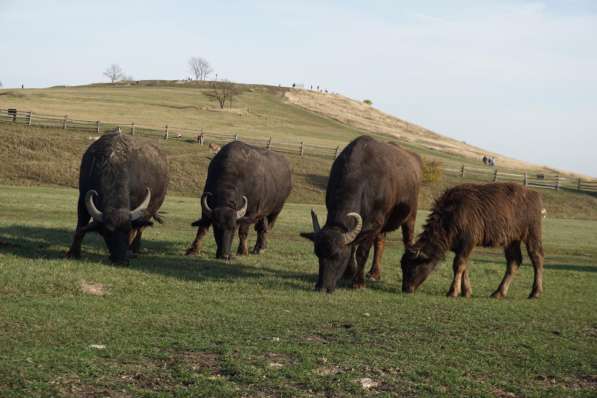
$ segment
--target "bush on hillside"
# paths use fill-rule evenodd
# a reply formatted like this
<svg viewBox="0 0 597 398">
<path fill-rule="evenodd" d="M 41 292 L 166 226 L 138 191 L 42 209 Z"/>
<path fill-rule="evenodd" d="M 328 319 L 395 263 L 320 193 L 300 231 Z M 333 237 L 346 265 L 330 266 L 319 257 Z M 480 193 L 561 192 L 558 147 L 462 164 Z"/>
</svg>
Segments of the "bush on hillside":
<svg viewBox="0 0 597 398">
<path fill-rule="evenodd" d="M 365 104 L 370 106 L 374 103 L 369 99 L 365 99 L 364 101 L 363 99 L 363 103 L 365 103 Z"/>
<path fill-rule="evenodd" d="M 423 183 L 436 183 L 442 178 L 443 174 L 443 166 L 442 162 L 436 160 L 426 161 L 426 159 L 423 163 Z"/>
</svg>

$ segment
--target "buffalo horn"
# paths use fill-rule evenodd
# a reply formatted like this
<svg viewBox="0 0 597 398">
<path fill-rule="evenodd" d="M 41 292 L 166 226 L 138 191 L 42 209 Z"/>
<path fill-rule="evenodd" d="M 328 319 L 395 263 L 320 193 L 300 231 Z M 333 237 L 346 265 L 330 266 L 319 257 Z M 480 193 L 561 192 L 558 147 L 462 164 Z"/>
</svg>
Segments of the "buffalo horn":
<svg viewBox="0 0 597 398">
<path fill-rule="evenodd" d="M 92 218 L 96 221 L 101 223 L 103 219 L 103 214 L 102 212 L 98 210 L 93 201 L 93 196 L 97 196 L 99 194 L 94 190 L 90 190 L 86 193 L 85 198 L 85 204 L 88 212 Z"/>
<path fill-rule="evenodd" d="M 314 208 L 311 209 L 311 214 L 312 222 L 314 233 L 319 233 L 321 229 L 320 226 L 317 215 Z"/>
<path fill-rule="evenodd" d="M 353 242 L 356 238 L 360 232 L 362 228 L 362 218 L 359 214 L 355 212 L 347 213 L 347 217 L 352 217 L 356 220 L 356 224 L 354 228 L 350 231 L 344 234 L 344 243 L 347 245 Z"/>
<path fill-rule="evenodd" d="M 145 198 L 141 204 L 136 208 L 130 212 L 130 217 L 131 221 L 134 221 L 142 217 L 147 209 L 151 199 L 151 192 L 148 186 L 146 190 L 147 192 L 146 196 Z"/>
<path fill-rule="evenodd" d="M 237 212 L 237 216 L 236 214 L 237 220 L 245 216 L 247 209 L 248 205 L 248 201 L 247 197 L 243 195 L 242 197 L 244 202 L 244 203 L 243 207 L 239 210 Z"/>
<path fill-rule="evenodd" d="M 209 192 L 205 192 L 202 199 L 202 204 L 203 210 L 208 216 L 212 211 L 207 202 L 207 196 L 211 196 L 212 194 Z"/>
</svg>

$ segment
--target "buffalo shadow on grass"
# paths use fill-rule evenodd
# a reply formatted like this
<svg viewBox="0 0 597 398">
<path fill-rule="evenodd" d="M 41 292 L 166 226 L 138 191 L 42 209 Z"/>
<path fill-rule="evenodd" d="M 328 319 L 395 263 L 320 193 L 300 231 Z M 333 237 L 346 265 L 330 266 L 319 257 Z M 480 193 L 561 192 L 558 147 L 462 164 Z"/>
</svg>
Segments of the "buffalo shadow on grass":
<svg viewBox="0 0 597 398">
<path fill-rule="evenodd" d="M 559 270 L 579 272 L 588 272 L 592 273 L 597 272 L 597 265 L 596 265 L 565 263 L 561 261 L 563 256 L 557 256 L 558 262 L 556 263 L 551 263 L 549 257 L 546 257 L 546 261 L 544 263 L 544 270 Z M 474 268 L 474 263 L 487 264 L 494 264 L 503 265 L 504 272 L 506 268 L 506 261 L 503 255 L 501 259 L 492 260 L 481 258 L 472 258 L 470 261 Z M 523 261 L 520 267 L 528 267 L 532 268 L 532 264 L 529 258 L 523 254 Z"/>
<path fill-rule="evenodd" d="M 315 283 L 317 275 L 308 273 L 282 270 L 269 266 L 253 267 L 234 260 L 229 263 L 200 255 L 191 257 L 183 255 L 183 251 L 175 242 L 159 240 L 143 239 L 142 244 L 142 251 L 137 258 L 131 259 L 129 269 L 192 281 L 253 279 L 266 280 L 273 278 L 277 279 L 276 284 L 282 281 L 280 288 L 292 288 L 310 290 Z M 72 242 L 73 230 L 35 226 L 12 225 L 0 227 L 0 253 L 11 254 L 22 258 L 33 259 L 65 260 L 65 252 Z M 100 262 L 107 266 L 114 266 L 108 262 L 108 254 L 103 240 L 98 234 L 88 233 L 85 238 L 82 248 L 82 260 Z M 305 288 L 306 281 L 309 287 Z"/>
</svg>

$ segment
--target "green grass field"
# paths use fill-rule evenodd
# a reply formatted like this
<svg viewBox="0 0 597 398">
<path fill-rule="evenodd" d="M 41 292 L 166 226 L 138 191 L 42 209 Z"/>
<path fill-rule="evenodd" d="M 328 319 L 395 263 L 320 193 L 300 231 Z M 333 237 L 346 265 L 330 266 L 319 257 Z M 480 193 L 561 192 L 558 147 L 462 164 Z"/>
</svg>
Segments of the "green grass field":
<svg viewBox="0 0 597 398">
<path fill-rule="evenodd" d="M 108 396 L 113 397 L 218 396 L 285 397 L 308 396 L 355 396 L 594 397 L 597 386 L 597 246 L 597 221 L 547 218 L 543 229 L 546 257 L 545 294 L 540 300 L 526 300 L 531 286 L 532 269 L 526 260 L 512 286 L 509 297 L 501 302 L 488 298 L 506 270 L 499 250 L 477 250 L 472 258 L 473 299 L 446 299 L 450 279 L 449 257 L 413 297 L 400 293 L 399 259 L 403 251 L 398 232 L 391 235 L 384 259 L 383 280 L 358 291 L 340 287 L 332 296 L 313 292 L 317 268 L 310 243 L 300 238 L 297 232 L 310 229 L 309 205 L 288 204 L 273 232 L 269 250 L 264 255 L 239 258 L 228 264 L 213 259 L 215 250 L 211 235 L 201 256 L 193 258 L 181 256 L 195 233 L 189 224 L 197 215 L 200 206 L 196 198 L 170 195 L 165 204 L 167 223 L 147 231 L 143 254 L 126 268 L 108 265 L 104 244 L 94 235 L 84 241 L 82 261 L 63 260 L 75 222 L 76 191 L 70 188 L 0 186 L 0 397 Z M 365 390 L 361 379 L 370 378 L 373 386 Z M 419 225 L 426 213 L 419 212 Z"/>
</svg>

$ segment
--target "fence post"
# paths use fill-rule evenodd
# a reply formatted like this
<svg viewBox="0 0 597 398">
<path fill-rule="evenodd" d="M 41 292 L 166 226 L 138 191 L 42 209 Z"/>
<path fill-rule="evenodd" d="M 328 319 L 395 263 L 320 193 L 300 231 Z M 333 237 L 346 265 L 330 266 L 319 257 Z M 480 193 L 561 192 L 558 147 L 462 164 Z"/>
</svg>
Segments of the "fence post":
<svg viewBox="0 0 597 398">
<path fill-rule="evenodd" d="M 524 186 L 527 187 L 528 185 L 528 176 L 526 171 L 524 174 Z"/>
<path fill-rule="evenodd" d="M 96 131 L 98 135 L 100 132 L 100 121 L 98 121 L 100 120 L 96 121 Z"/>
<path fill-rule="evenodd" d="M 267 147 L 265 147 L 269 150 L 271 150 L 272 138 L 270 135 L 268 142 L 267 143 Z"/>
<path fill-rule="evenodd" d="M 577 190 L 580 191 L 581 189 L 581 178 L 578 178 L 577 185 Z"/>
<path fill-rule="evenodd" d="M 204 137 L 203 130 L 202 128 L 199 136 L 199 141 L 200 145 L 204 145 Z"/>
<path fill-rule="evenodd" d="M 238 134 L 235 134 L 234 137 L 234 141 L 238 141 L 239 139 L 239 138 Z"/>
<path fill-rule="evenodd" d="M 301 140 L 300 147 L 300 156 L 302 157 L 304 154 L 304 144 Z"/>
<path fill-rule="evenodd" d="M 465 172 L 465 166 L 463 165 L 461 166 L 460 177 L 463 178 L 464 178 Z"/>
<path fill-rule="evenodd" d="M 135 135 L 135 124 L 136 123 L 132 122 L 131 127 L 131 135 L 135 136 L 133 135 Z"/>
<path fill-rule="evenodd" d="M 498 169 L 496 168 L 494 172 L 493 181 L 493 182 L 497 182 L 498 174 Z"/>
<path fill-rule="evenodd" d="M 560 178 L 559 174 L 557 175 L 556 176 L 556 180 L 555 189 L 558 190 L 560 189 Z"/>
<path fill-rule="evenodd" d="M 28 112 L 27 118 L 27 122 L 28 126 L 31 126 L 32 122 L 32 112 Z"/>
<path fill-rule="evenodd" d="M 67 125 L 68 115 L 65 115 L 64 118 L 63 125 L 63 129 L 66 129 L 67 127 Z"/>
<path fill-rule="evenodd" d="M 164 139 L 167 140 L 168 140 L 169 136 L 169 130 L 168 125 L 165 125 L 165 132 Z"/>
<path fill-rule="evenodd" d="M 339 154 L 339 152 L 340 146 L 337 146 L 335 152 L 335 158 L 337 158 Z"/>
</svg>

